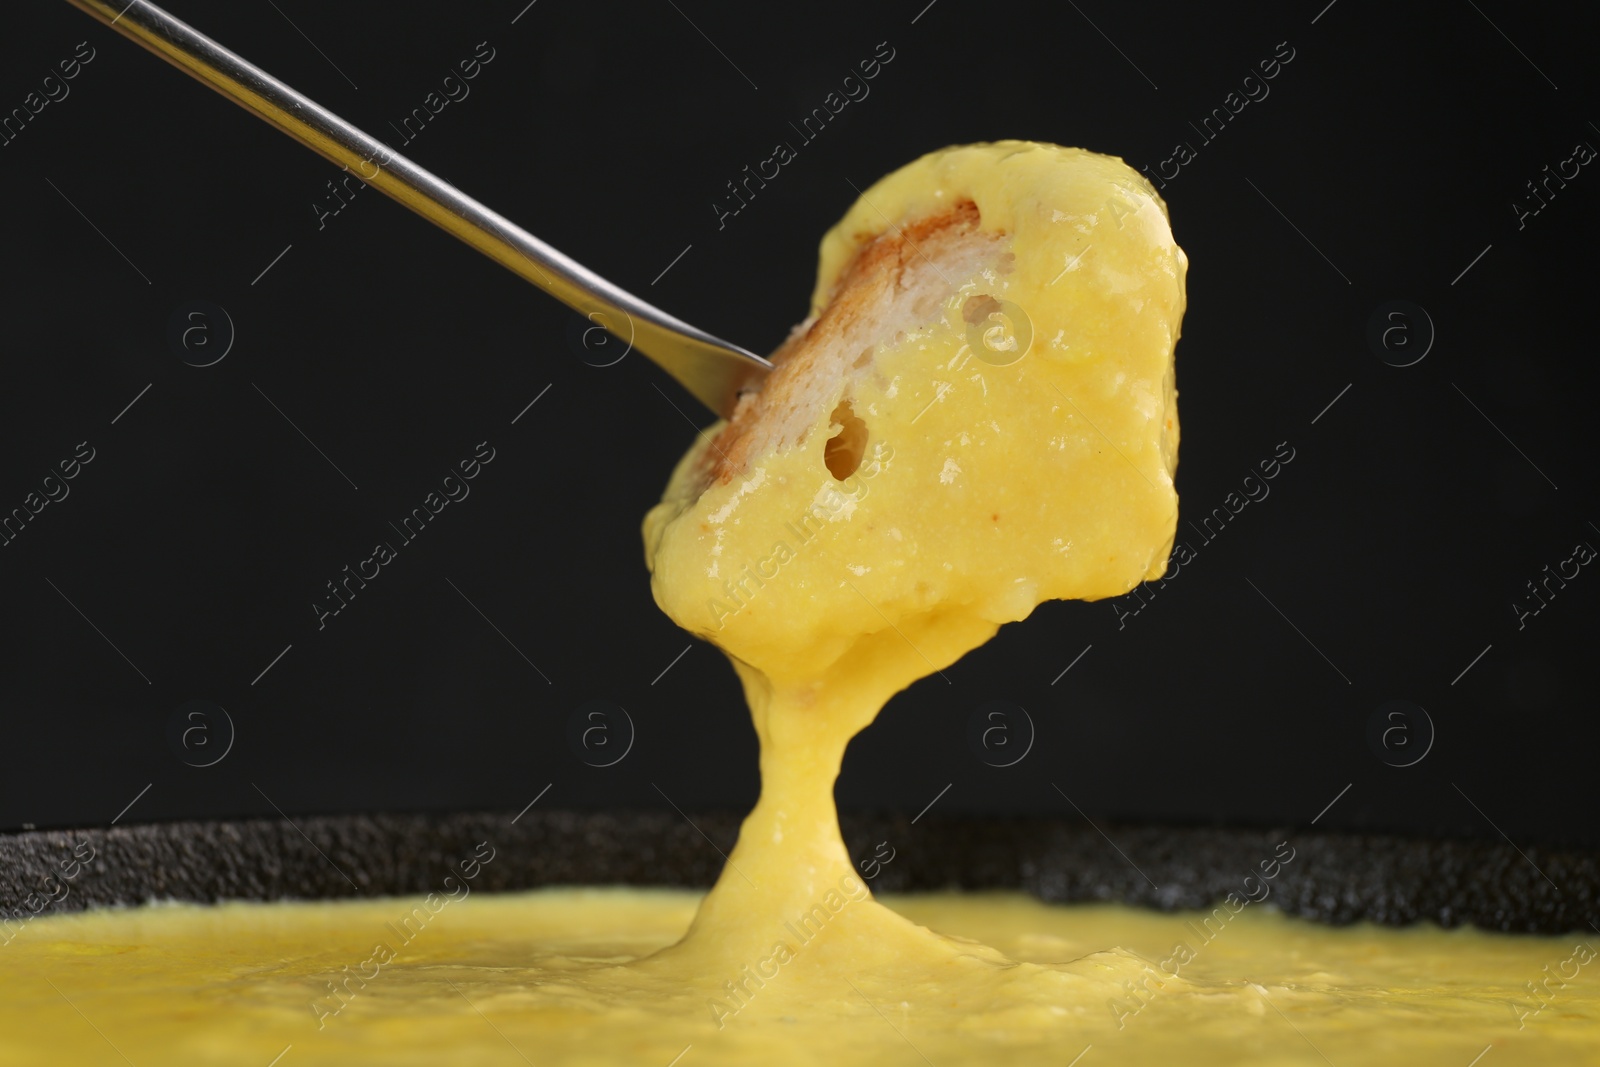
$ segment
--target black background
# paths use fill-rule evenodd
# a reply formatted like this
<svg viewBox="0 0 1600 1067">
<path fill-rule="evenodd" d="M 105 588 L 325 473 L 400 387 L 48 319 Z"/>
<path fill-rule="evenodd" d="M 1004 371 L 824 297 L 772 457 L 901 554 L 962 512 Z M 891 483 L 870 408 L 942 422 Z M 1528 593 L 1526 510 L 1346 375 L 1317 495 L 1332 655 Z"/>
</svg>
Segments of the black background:
<svg viewBox="0 0 1600 1067">
<path fill-rule="evenodd" d="M 1520 630 L 1512 602 L 1543 569 L 1600 540 L 1591 469 L 1593 242 L 1600 178 L 1589 165 L 1520 229 L 1511 203 L 1582 141 L 1597 147 L 1592 28 L 1499 0 L 1407 8 L 1366 0 L 1214 5 L 1010 4 L 949 0 L 772 8 L 723 2 L 173 3 L 173 12 L 381 138 L 484 41 L 495 58 L 404 152 L 598 271 L 710 331 L 765 351 L 806 311 L 818 238 L 868 183 L 929 149 L 1011 136 L 1091 147 L 1153 170 L 1183 140 L 1198 152 L 1163 191 L 1192 269 L 1179 363 L 1182 519 L 1199 521 L 1285 440 L 1296 458 L 1211 544 L 1179 527 L 1199 555 L 1122 627 L 1111 604 L 1050 603 L 945 673 L 900 695 L 852 746 L 838 790 L 843 806 L 916 813 L 938 794 L 942 812 L 1041 812 L 1135 820 L 1308 824 L 1320 826 L 1596 842 L 1594 660 L 1599 579 L 1586 568 Z M 755 742 L 732 672 L 713 647 L 688 639 L 652 605 L 637 527 L 704 413 L 638 354 L 604 370 L 583 364 L 568 340 L 573 314 L 369 188 L 320 228 L 314 205 L 338 170 L 59 0 L 10 3 L 0 54 L 0 110 L 15 108 L 84 40 L 95 59 L 0 152 L 5 383 L 0 400 L 0 512 L 16 507 L 84 440 L 96 459 L 0 553 L 4 629 L 0 827 L 68 825 L 123 820 L 365 810 L 519 809 L 549 785 L 546 806 L 745 808 L 757 793 Z M 485 439 L 497 458 L 395 563 L 320 631 L 310 604 Z M 712 205 L 743 166 L 763 160 L 882 41 L 895 58 L 747 208 L 720 228 Z M 626 707 L 638 733 L 628 756 L 607 769 L 585 765 L 567 742 L 569 716 L 594 699 Z M 968 717 L 991 699 L 1027 708 L 1037 744 L 1015 767 L 987 767 L 968 746 Z M 1365 339 L 1374 309 L 1397 298 L 1425 307 L 1438 336 L 1420 364 L 1387 366 Z M 1438 737 L 1414 767 L 1386 766 L 1366 740 L 1373 711 L 1394 698 L 1426 707 Z M 238 337 L 220 364 L 188 367 L 166 340 L 174 310 L 196 298 L 225 307 Z M 224 706 L 238 733 L 225 760 L 193 768 L 168 738 L 175 709 L 196 698 Z M 1211 144 L 1192 128 L 1282 42 L 1295 57 Z"/>
</svg>

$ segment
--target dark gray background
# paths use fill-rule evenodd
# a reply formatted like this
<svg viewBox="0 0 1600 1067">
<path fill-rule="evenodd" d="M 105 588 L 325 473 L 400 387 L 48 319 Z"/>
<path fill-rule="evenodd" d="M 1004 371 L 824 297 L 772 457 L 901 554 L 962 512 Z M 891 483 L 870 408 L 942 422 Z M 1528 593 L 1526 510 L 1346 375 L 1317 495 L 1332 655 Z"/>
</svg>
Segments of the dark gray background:
<svg viewBox="0 0 1600 1067">
<path fill-rule="evenodd" d="M 1181 526 L 1199 556 L 1122 628 L 1111 604 L 1051 603 L 945 673 L 902 694 L 851 748 L 838 794 L 847 808 L 1048 813 L 1140 820 L 1361 828 L 1596 843 L 1592 687 L 1599 579 L 1586 568 L 1520 631 L 1512 600 L 1583 541 L 1599 547 L 1590 440 L 1596 167 L 1588 166 L 1520 229 L 1512 202 L 1581 140 L 1597 147 L 1592 27 L 1498 0 L 1403 9 L 1369 0 L 1225 6 L 907 2 L 781 8 L 687 0 L 632 4 L 173 2 L 171 10 L 380 137 L 484 41 L 496 56 L 405 152 L 582 261 L 694 323 L 763 351 L 805 312 L 819 236 L 875 177 L 943 144 L 1016 136 L 1083 146 L 1153 168 L 1184 140 L 1199 152 L 1163 190 L 1191 267 L 1180 367 L 1183 519 L 1199 521 L 1285 440 L 1296 458 L 1210 545 Z M 549 785 L 541 805 L 744 808 L 756 795 L 755 741 L 731 670 L 713 648 L 680 633 L 651 603 L 637 527 L 702 414 L 637 354 L 606 370 L 584 365 L 568 343 L 573 314 L 369 189 L 320 230 L 313 206 L 336 169 L 59 0 L 12 4 L 0 50 L 0 112 L 10 112 L 85 40 L 97 57 L 0 152 L 6 358 L 0 402 L 0 513 L 10 513 L 83 440 L 97 456 L 0 554 L 5 623 L 0 827 L 367 810 L 520 809 Z M 322 632 L 310 603 L 484 439 L 498 458 Z M 885 40 L 895 59 L 747 208 L 718 231 L 714 201 Z M 1374 309 L 1399 298 L 1425 307 L 1438 336 L 1420 364 L 1387 366 L 1365 339 Z M 173 311 L 195 298 L 225 307 L 238 333 L 226 360 L 188 367 L 166 340 Z M 1026 707 L 1038 736 L 1024 760 L 987 767 L 968 744 L 969 716 L 994 699 Z M 1426 707 L 1438 737 L 1414 767 L 1389 767 L 1367 741 L 1370 717 L 1390 699 Z M 625 707 L 638 733 L 624 760 L 593 768 L 567 742 L 570 715 L 597 699 Z M 225 707 L 238 735 L 220 763 L 170 740 L 174 712 L 197 698 Z M 1192 128 L 1282 42 L 1295 58 L 1209 145 Z"/>
</svg>

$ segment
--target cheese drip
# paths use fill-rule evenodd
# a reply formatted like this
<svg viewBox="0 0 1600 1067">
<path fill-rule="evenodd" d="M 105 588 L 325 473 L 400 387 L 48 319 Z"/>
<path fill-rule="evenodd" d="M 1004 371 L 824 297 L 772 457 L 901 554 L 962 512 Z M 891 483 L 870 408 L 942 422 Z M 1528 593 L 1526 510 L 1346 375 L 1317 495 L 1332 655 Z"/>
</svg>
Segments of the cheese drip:
<svg viewBox="0 0 1600 1067">
<path fill-rule="evenodd" d="M 750 961 L 781 960 L 794 945 L 795 919 L 850 886 L 865 895 L 841 840 L 831 792 L 845 747 L 896 691 L 952 663 L 1046 599 L 1112 597 L 1163 573 L 1175 530 L 1177 425 L 1172 357 L 1184 306 L 1185 257 L 1173 240 L 1163 205 L 1143 179 L 1116 158 L 1018 141 L 933 152 L 874 185 L 824 239 L 811 316 L 792 345 L 831 335 L 829 313 L 868 321 L 868 346 L 834 379 L 809 388 L 784 382 L 802 401 L 766 413 L 801 421 L 778 446 L 757 455 L 723 425 L 710 428 L 677 467 L 664 499 L 645 520 L 645 538 L 656 600 L 677 623 L 724 648 L 739 673 L 761 742 L 762 792 L 726 868 L 683 943 L 664 955 L 715 971 L 736 971 Z M 1012 965 L 1001 955 L 922 931 L 865 897 L 840 911 L 819 943 L 837 947 L 843 969 L 916 958 L 979 982 Z M 857 264 L 886 258 L 893 276 L 878 305 L 917 285 L 919 298 L 899 322 L 875 322 L 876 307 L 845 307 L 861 281 Z M 963 211 L 978 231 L 955 244 L 918 219 L 959 219 Z"/>
</svg>

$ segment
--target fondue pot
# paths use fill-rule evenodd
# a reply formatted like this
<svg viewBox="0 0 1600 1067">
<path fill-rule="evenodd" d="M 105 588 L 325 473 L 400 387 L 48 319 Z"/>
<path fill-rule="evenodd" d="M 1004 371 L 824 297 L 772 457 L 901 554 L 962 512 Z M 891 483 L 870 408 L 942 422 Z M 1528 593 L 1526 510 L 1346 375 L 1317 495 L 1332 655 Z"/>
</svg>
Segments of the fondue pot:
<svg viewBox="0 0 1600 1067">
<path fill-rule="evenodd" d="M 1042 818 L 908 818 L 843 815 L 845 842 L 874 891 L 1021 890 L 1052 903 L 1118 902 L 1165 910 L 1209 908 L 1233 893 L 1276 906 L 1287 914 L 1337 925 L 1362 921 L 1395 926 L 1425 921 L 1509 932 L 1556 934 L 1588 928 L 1600 900 L 1600 851 L 1517 846 L 1504 842 L 1279 829 L 1113 824 Z M 699 889 L 710 887 L 737 835 L 739 817 L 731 813 L 581 812 L 532 809 L 522 813 L 376 814 L 226 821 L 190 821 L 24 832 L 0 836 L 0 912 L 13 923 L 33 914 L 164 901 L 197 902 L 331 899 L 426 893 L 437 871 L 477 841 L 492 841 L 498 858 L 483 870 L 482 888 L 504 892 L 562 885 L 617 884 Z M 1270 882 L 1259 875 L 1260 857 L 1293 855 Z"/>
</svg>

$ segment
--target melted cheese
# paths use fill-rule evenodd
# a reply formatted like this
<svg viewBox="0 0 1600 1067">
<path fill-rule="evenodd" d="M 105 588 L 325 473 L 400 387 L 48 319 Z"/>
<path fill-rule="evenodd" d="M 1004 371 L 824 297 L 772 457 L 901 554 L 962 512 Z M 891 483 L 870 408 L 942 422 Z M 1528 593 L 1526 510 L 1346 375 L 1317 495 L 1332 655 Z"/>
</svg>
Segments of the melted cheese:
<svg viewBox="0 0 1600 1067">
<path fill-rule="evenodd" d="M 908 931 L 926 926 L 992 945 L 1017 965 L 984 969 L 983 982 L 957 982 L 923 957 L 853 962 L 827 928 L 761 984 L 735 974 L 629 964 L 679 939 L 700 902 L 696 893 L 643 890 L 558 890 L 469 897 L 444 909 L 406 945 L 391 932 L 422 900 L 147 907 L 36 919 L 0 952 L 0 1062 L 8 1067 L 244 1065 L 286 1067 L 621 1064 L 681 1067 L 837 1065 L 841 1067 L 980 1067 L 1000 1063 L 1068 1065 L 1088 1047 L 1076 1066 L 1311 1067 L 1450 1065 L 1465 1067 L 1489 1047 L 1479 1066 L 1592 1064 L 1600 1044 L 1600 961 L 1580 950 L 1600 937 L 1511 937 L 1468 930 L 1329 928 L 1250 906 L 1218 930 L 1201 915 L 1152 913 L 1118 906 L 1048 906 L 1017 895 L 938 895 L 889 901 Z M 1174 981 L 1164 971 L 1180 943 L 1195 953 Z M 380 970 L 361 966 L 380 942 L 397 952 Z M 715 1023 L 707 1004 L 713 998 L 738 1009 Z M 747 991 L 734 1000 L 723 986 L 737 979 Z"/>
<path fill-rule="evenodd" d="M 1332 929 L 1286 920 L 1264 906 L 1178 917 L 1107 907 L 1052 908 L 1017 896 L 935 896 L 881 904 L 850 865 L 831 796 L 845 745 L 896 691 L 948 665 L 1047 598 L 1113 596 L 1162 573 L 1174 533 L 1177 427 L 1171 359 L 1184 303 L 1184 262 L 1154 192 L 1120 161 L 1073 150 L 1010 142 L 936 152 L 876 184 L 824 240 L 815 311 L 865 237 L 963 200 L 977 204 L 983 228 L 1005 237 L 1008 261 L 950 281 L 953 297 L 927 324 L 877 346 L 870 371 L 847 385 L 862 464 L 841 481 L 827 464 L 835 405 L 795 444 L 705 487 L 707 436 L 683 461 L 645 529 L 656 599 L 675 620 L 726 649 L 743 683 L 761 742 L 762 793 L 716 886 L 703 898 L 665 891 L 565 890 L 467 899 L 156 908 L 37 918 L 0 952 L 0 1063 L 61 1063 L 424 1064 L 457 1063 L 806 1064 L 1188 1064 L 1461 1063 L 1497 1047 L 1489 1064 L 1574 1062 L 1600 1047 L 1600 984 L 1584 939 L 1497 937 L 1469 931 Z"/>
<path fill-rule="evenodd" d="M 875 184 L 824 240 L 813 312 L 820 311 L 862 241 L 897 225 L 970 200 L 985 230 L 1005 236 L 1006 266 L 946 280 L 954 291 L 938 316 L 877 346 L 870 374 L 841 384 L 800 444 L 759 458 L 737 477 L 702 488 L 715 428 L 680 462 L 662 503 L 646 518 L 645 537 L 657 602 L 680 624 L 726 650 L 742 680 L 761 744 L 762 792 L 726 868 L 685 941 L 667 955 L 718 973 L 776 953 L 784 921 L 853 881 L 831 794 L 845 747 L 896 691 L 952 662 L 1046 599 L 1111 597 L 1163 572 L 1176 528 L 1176 416 L 1172 358 L 1184 304 L 1185 257 L 1173 240 L 1163 207 L 1143 179 L 1117 159 L 1018 141 L 932 153 Z M 844 969 L 909 960 L 950 973 L 954 989 L 1013 966 L 998 954 L 951 942 L 914 927 L 868 899 L 842 913 Z M 861 467 L 841 482 L 825 462 L 836 406 L 845 399 L 866 426 Z M 1054 997 L 1054 979 L 1041 975 L 1037 995 Z"/>
</svg>

